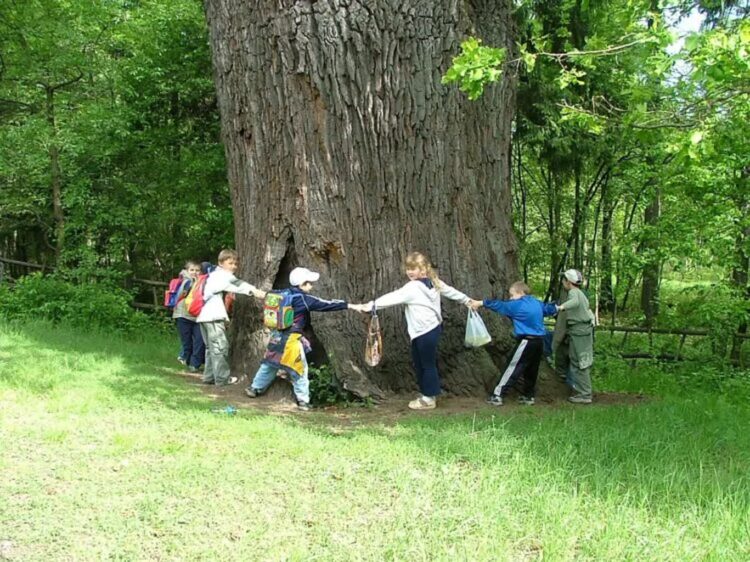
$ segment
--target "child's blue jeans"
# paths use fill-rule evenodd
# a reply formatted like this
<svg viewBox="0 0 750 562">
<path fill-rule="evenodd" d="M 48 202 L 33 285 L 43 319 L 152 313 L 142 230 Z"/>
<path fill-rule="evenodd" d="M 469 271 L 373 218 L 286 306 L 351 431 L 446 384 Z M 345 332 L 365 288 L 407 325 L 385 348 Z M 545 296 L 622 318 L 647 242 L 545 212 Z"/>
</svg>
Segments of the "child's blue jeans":
<svg viewBox="0 0 750 562">
<path fill-rule="evenodd" d="M 304 363 L 304 377 L 286 370 L 287 374 L 292 383 L 295 395 L 298 401 L 308 403 L 310 402 L 309 389 L 308 366 L 303 352 L 302 356 Z M 252 382 L 251 387 L 258 392 L 262 392 L 272 384 L 276 377 L 278 367 L 270 365 L 262 362 Z"/>
<path fill-rule="evenodd" d="M 183 318 L 178 318 L 176 321 L 177 328 L 181 339 L 182 347 L 180 356 L 185 360 L 187 364 L 197 370 L 205 361 L 205 347 L 200 327 L 196 322 Z"/>
<path fill-rule="evenodd" d="M 441 393 L 440 380 L 437 368 L 437 349 L 442 331 L 442 326 L 438 326 L 429 332 L 413 339 L 411 343 L 412 360 L 417 376 L 417 381 L 420 391 L 424 396 L 431 397 L 435 397 Z"/>
</svg>

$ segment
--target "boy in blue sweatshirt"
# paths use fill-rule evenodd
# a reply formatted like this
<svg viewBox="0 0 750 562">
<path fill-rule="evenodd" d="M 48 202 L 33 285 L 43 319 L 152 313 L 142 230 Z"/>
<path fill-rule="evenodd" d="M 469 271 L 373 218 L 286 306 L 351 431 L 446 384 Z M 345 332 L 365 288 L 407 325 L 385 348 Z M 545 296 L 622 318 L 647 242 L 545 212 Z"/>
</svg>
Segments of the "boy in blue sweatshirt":
<svg viewBox="0 0 750 562">
<path fill-rule="evenodd" d="M 532 296 L 530 288 L 524 282 L 514 282 L 509 289 L 510 300 L 505 301 L 488 299 L 481 301 L 472 300 L 469 304 L 475 310 L 483 306 L 493 311 L 506 316 L 512 320 L 515 336 L 518 340 L 510 361 L 488 401 L 490 404 L 499 406 L 503 404 L 502 398 L 523 374 L 524 384 L 519 403 L 533 406 L 539 365 L 543 352 L 545 329 L 542 317 L 555 315 L 557 311 L 556 305 L 542 302 Z"/>
</svg>

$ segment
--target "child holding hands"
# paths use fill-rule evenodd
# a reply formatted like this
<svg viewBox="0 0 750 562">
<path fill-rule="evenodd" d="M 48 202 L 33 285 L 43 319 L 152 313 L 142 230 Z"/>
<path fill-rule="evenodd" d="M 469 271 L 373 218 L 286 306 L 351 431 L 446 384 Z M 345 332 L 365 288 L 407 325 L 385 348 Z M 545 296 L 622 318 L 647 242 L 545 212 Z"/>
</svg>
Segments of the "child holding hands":
<svg viewBox="0 0 750 562">
<path fill-rule="evenodd" d="M 510 300 L 470 300 L 470 306 L 475 310 L 483 306 L 493 311 L 506 316 L 513 321 L 514 335 L 519 341 L 513 351 L 511 360 L 487 403 L 499 406 L 503 404 L 502 398 L 523 374 L 524 386 L 519 402 L 528 405 L 533 405 L 539 365 L 543 352 L 543 342 L 546 332 L 542 317 L 555 315 L 558 308 L 553 304 L 543 303 L 532 296 L 530 288 L 524 282 L 514 282 L 509 289 Z"/>
<path fill-rule="evenodd" d="M 254 286 L 237 278 L 234 274 L 238 268 L 238 255 L 235 250 L 223 249 L 218 256 L 218 267 L 210 273 L 205 285 L 204 292 L 205 303 L 196 321 L 200 327 L 206 347 L 206 359 L 202 383 L 207 384 L 213 384 L 220 386 L 237 383 L 239 379 L 235 376 L 230 376 L 229 357 L 229 344 L 226 332 L 226 325 L 229 319 L 224 302 L 224 294 L 228 292 L 254 296 L 258 298 L 265 298 L 265 293 Z"/>
<path fill-rule="evenodd" d="M 426 256 L 417 252 L 411 252 L 405 260 L 405 273 L 409 280 L 402 288 L 382 296 L 365 306 L 370 310 L 374 304 L 376 308 L 384 308 L 404 304 L 407 328 L 411 341 L 411 354 L 421 395 L 409 403 L 409 408 L 416 410 L 436 408 L 436 398 L 441 392 L 439 374 L 437 368 L 437 349 L 442 330 L 441 295 L 466 305 L 471 301 L 468 296 L 441 281 Z"/>
</svg>

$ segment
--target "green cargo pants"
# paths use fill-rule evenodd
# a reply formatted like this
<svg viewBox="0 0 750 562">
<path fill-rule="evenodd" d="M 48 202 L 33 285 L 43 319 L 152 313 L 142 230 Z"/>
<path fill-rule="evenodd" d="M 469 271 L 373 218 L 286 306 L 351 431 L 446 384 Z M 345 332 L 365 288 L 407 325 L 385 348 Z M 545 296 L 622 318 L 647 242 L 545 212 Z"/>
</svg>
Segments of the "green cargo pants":
<svg viewBox="0 0 750 562">
<path fill-rule="evenodd" d="M 207 384 L 215 383 L 218 386 L 226 385 L 230 375 L 229 358 L 229 343 L 226 332 L 226 326 L 224 321 L 216 321 L 214 322 L 205 322 L 199 324 L 206 347 L 206 357 L 203 378 L 203 382 Z"/>
<path fill-rule="evenodd" d="M 591 368 L 593 364 L 593 326 L 590 324 L 581 324 L 568 325 L 568 336 L 569 344 L 568 348 L 570 363 L 570 385 L 573 390 L 573 397 L 592 399 Z"/>
</svg>

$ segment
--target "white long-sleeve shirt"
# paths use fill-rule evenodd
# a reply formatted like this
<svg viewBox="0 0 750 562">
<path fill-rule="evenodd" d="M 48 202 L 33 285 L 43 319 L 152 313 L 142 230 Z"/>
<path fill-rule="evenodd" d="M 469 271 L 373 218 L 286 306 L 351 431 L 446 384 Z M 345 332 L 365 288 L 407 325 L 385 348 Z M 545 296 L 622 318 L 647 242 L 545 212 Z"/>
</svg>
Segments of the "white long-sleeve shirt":
<svg viewBox="0 0 750 562">
<path fill-rule="evenodd" d="M 440 295 L 442 295 L 452 300 L 467 304 L 471 298 L 441 281 L 440 288 L 429 288 L 421 281 L 415 280 L 409 282 L 400 289 L 384 295 L 374 301 L 376 308 L 385 308 L 405 303 L 405 316 L 409 335 L 412 340 L 432 330 L 442 323 Z"/>
<path fill-rule="evenodd" d="M 252 285 L 244 281 L 240 280 L 228 271 L 218 266 L 214 271 L 210 273 L 204 288 L 204 295 L 205 303 L 196 321 L 200 323 L 206 322 L 225 321 L 229 319 L 226 309 L 224 305 L 223 293 L 228 292 L 249 295 L 257 289 Z"/>
</svg>

